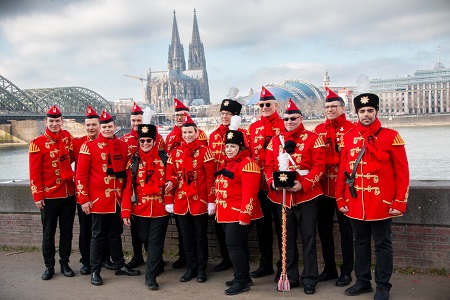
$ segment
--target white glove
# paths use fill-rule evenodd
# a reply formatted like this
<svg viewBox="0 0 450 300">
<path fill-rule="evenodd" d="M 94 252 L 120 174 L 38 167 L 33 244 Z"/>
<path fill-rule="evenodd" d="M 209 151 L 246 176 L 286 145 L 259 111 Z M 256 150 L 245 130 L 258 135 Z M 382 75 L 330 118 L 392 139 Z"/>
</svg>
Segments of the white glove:
<svg viewBox="0 0 450 300">
<path fill-rule="evenodd" d="M 279 170 L 282 171 L 286 171 L 288 170 L 289 160 L 289 154 L 285 152 L 279 154 L 277 160 L 278 158 L 278 162 Z"/>
<path fill-rule="evenodd" d="M 210 216 L 215 214 L 216 206 L 216 204 L 214 203 L 208 203 L 208 215 Z"/>
<path fill-rule="evenodd" d="M 235 115 L 231 117 L 230 125 L 229 126 L 229 130 L 238 130 L 239 126 L 240 128 L 241 122 L 241 117 L 237 115 Z"/>
<path fill-rule="evenodd" d="M 174 205 L 172 204 L 166 204 L 165 207 L 166 212 L 169 213 L 173 213 L 174 211 Z"/>
</svg>

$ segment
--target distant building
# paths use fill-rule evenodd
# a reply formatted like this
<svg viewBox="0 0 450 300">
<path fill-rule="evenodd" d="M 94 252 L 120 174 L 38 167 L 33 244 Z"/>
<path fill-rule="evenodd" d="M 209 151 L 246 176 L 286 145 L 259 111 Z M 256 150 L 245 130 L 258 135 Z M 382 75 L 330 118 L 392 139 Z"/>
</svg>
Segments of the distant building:
<svg viewBox="0 0 450 300">
<path fill-rule="evenodd" d="M 186 69 L 186 63 L 184 55 L 184 49 L 179 36 L 175 12 L 173 18 L 172 38 L 168 53 L 168 71 L 152 71 L 149 69 L 147 76 L 146 97 L 148 102 L 152 105 L 154 110 L 159 113 L 168 113 L 173 111 L 174 103 L 172 98 L 176 98 L 182 101 L 187 105 L 197 105 L 210 104 L 210 98 L 208 78 L 206 67 L 206 62 L 203 44 L 200 38 L 195 9 L 194 16 L 192 38 L 189 48 L 188 69 Z"/>
</svg>

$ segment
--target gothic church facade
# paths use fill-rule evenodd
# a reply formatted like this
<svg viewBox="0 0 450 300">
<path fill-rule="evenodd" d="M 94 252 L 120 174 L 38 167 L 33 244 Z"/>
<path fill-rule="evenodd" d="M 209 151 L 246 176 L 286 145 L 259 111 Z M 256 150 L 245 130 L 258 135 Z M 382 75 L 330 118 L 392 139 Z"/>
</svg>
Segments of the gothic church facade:
<svg viewBox="0 0 450 300">
<path fill-rule="evenodd" d="M 157 113 L 169 113 L 173 112 L 174 103 L 173 98 L 177 98 L 187 105 L 200 104 L 210 104 L 210 98 L 208 78 L 206 67 L 206 62 L 203 44 L 200 38 L 195 9 L 194 16 L 192 38 L 189 48 L 188 69 L 186 69 L 186 64 L 183 45 L 180 40 L 176 18 L 174 10 L 171 44 L 169 45 L 168 58 L 168 71 L 158 71 L 152 72 L 150 68 L 147 77 L 146 96 L 147 100 L 153 107 Z"/>
</svg>

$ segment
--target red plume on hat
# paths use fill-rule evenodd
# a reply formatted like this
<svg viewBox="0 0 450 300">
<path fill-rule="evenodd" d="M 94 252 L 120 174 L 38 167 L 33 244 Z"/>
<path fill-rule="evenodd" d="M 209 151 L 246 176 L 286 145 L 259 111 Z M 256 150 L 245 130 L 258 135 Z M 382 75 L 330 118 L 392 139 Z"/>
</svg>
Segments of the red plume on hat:
<svg viewBox="0 0 450 300">
<path fill-rule="evenodd" d="M 326 89 L 326 102 L 341 101 L 343 101 L 343 99 L 337 94 L 333 91 L 327 87 L 325 87 Z"/>
<path fill-rule="evenodd" d="M 60 111 L 56 105 L 53 105 L 48 111 L 46 115 L 47 117 L 54 118 L 62 117 L 62 115 Z"/>
<path fill-rule="evenodd" d="M 131 115 L 142 115 L 143 113 L 143 111 L 140 106 L 137 105 L 135 101 L 134 103 L 131 111 Z"/>
<path fill-rule="evenodd" d="M 101 115 L 100 118 L 100 124 L 104 124 L 114 121 L 113 117 L 105 110 L 103 110 Z"/>
<path fill-rule="evenodd" d="M 301 115 L 302 115 L 301 111 L 298 108 L 291 98 L 290 97 L 288 104 L 287 108 L 286 106 L 285 114 L 293 114 L 297 113 Z"/>
<path fill-rule="evenodd" d="M 272 93 L 267 89 L 263 86 L 262 87 L 260 95 L 260 101 L 275 100 L 276 100 Z"/>
<path fill-rule="evenodd" d="M 181 101 L 176 98 L 174 98 L 175 104 L 175 112 L 180 111 L 189 111 L 189 107 L 188 107 L 181 102 Z"/>
<path fill-rule="evenodd" d="M 183 114 L 185 115 L 184 120 L 182 126 L 183 127 L 187 127 L 192 126 L 197 127 L 195 123 L 188 113 L 186 112 Z"/>
<path fill-rule="evenodd" d="M 88 106 L 86 110 L 86 114 L 85 112 L 86 119 L 99 118 L 99 116 L 95 110 L 89 105 Z"/>
</svg>

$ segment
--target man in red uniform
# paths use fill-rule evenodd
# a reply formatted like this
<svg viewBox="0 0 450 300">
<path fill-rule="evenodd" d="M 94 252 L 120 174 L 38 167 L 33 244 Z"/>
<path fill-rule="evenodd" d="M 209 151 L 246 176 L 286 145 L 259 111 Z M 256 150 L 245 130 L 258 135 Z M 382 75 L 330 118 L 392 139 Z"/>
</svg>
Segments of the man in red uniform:
<svg viewBox="0 0 450 300">
<path fill-rule="evenodd" d="M 239 116 L 242 106 L 239 102 L 229 99 L 224 99 L 221 104 L 220 109 L 220 117 L 221 125 L 209 135 L 209 147 L 214 157 L 214 160 L 216 164 L 216 171 L 217 171 L 226 158 L 225 151 L 225 134 L 230 129 L 229 126 L 233 119 L 236 124 L 232 124 L 235 126 L 240 126 L 240 118 Z M 213 268 L 215 272 L 224 271 L 232 267 L 232 264 L 230 260 L 225 238 L 225 233 L 222 225 L 215 221 L 215 229 L 220 249 L 220 251 L 223 261 Z M 246 137 L 246 130 L 239 128 L 235 129 L 241 131 Z M 248 145 L 247 140 L 245 145 Z"/>
<path fill-rule="evenodd" d="M 174 149 L 185 143 L 182 137 L 182 130 L 181 130 L 185 116 L 185 112 L 189 115 L 189 108 L 176 98 L 174 98 L 175 105 L 174 108 L 174 120 L 175 124 L 173 129 L 166 137 L 165 150 L 168 155 Z M 178 236 L 178 243 L 179 251 L 178 249 L 179 259 L 171 265 L 175 268 L 183 268 L 186 264 L 184 254 L 183 240 L 176 215 L 174 215 Z M 204 131 L 199 128 L 197 128 L 199 144 L 203 145 L 208 146 L 208 139 Z"/>
<path fill-rule="evenodd" d="M 46 281 L 54 276 L 55 254 L 55 234 L 59 218 L 60 239 L 59 248 L 61 271 L 66 277 L 74 277 L 74 272 L 68 265 L 71 252 L 72 234 L 76 203 L 74 194 L 75 188 L 73 180 L 74 174 L 71 168 L 71 161 L 73 161 L 72 144 L 72 136 L 68 131 L 61 129 L 64 123 L 59 109 L 54 104 L 47 113 L 45 121 L 46 129 L 44 134 L 31 141 L 29 149 L 29 169 L 31 190 L 34 202 L 40 210 L 43 227 L 42 251 L 46 268 L 41 278 Z"/>
<path fill-rule="evenodd" d="M 120 140 L 124 141 L 128 146 L 131 154 L 135 153 L 138 147 L 138 127 L 143 121 L 143 111 L 141 107 L 134 103 L 132 108 L 130 118 L 131 127 L 131 132 L 121 137 Z M 145 263 L 144 262 L 142 251 L 142 241 L 140 240 L 138 232 L 136 230 L 136 226 L 134 226 L 133 218 L 132 216 L 130 229 L 131 233 L 133 252 L 133 256 L 128 265 L 131 268 L 135 268 L 140 265 Z M 157 132 L 156 142 L 155 146 L 159 149 L 164 149 L 164 140 L 162 136 Z"/>
<path fill-rule="evenodd" d="M 302 123 L 303 119 L 301 112 L 290 99 L 284 115 L 285 130 L 278 136 L 273 138 L 267 147 L 266 156 L 266 164 L 264 172 L 267 180 L 267 184 L 273 188 L 269 191 L 268 198 L 277 205 L 278 219 L 281 219 L 281 194 L 275 189 L 273 172 L 285 169 L 295 172 L 294 186 L 287 189 L 286 201 L 287 213 L 286 271 L 291 287 L 299 287 L 298 255 L 297 240 L 300 231 L 302 244 L 303 264 L 304 268 L 300 278 L 303 285 L 305 294 L 314 294 L 318 278 L 318 269 L 316 243 L 316 230 L 318 206 L 318 197 L 323 194 L 320 180 L 325 171 L 325 146 L 322 139 L 316 134 L 305 129 Z M 281 162 L 281 157 L 286 158 L 286 166 L 282 169 Z"/>
<path fill-rule="evenodd" d="M 261 116 L 259 120 L 251 124 L 248 131 L 251 156 L 259 166 L 263 172 L 265 166 L 266 156 L 266 148 L 272 138 L 278 135 L 284 128 L 284 124 L 277 111 L 278 104 L 274 96 L 263 85 L 260 95 L 260 99 L 259 103 Z M 276 218 L 275 212 L 276 206 L 274 206 L 267 196 L 268 192 L 268 187 L 263 176 L 261 176 L 260 191 L 258 196 L 264 217 L 256 221 L 256 225 L 258 240 L 258 244 L 261 255 L 260 259 L 259 266 L 255 271 L 250 272 L 250 277 L 257 278 L 264 276 L 274 274 L 273 265 L 273 235 L 272 216 L 275 223 L 280 222 Z M 280 260 L 277 264 L 277 278 L 281 270 Z M 277 231 L 278 240 L 279 247 L 281 247 L 281 239 L 280 232 Z M 280 226 L 275 226 L 275 230 L 279 230 Z"/>
<path fill-rule="evenodd" d="M 115 275 L 139 276 L 140 271 L 129 268 L 125 263 L 122 247 L 121 235 L 123 231 L 123 224 L 121 218 L 121 210 L 120 206 L 126 175 L 126 166 L 130 157 L 128 145 L 118 139 L 114 134 L 116 129 L 114 119 L 104 110 L 100 118 L 100 135 L 96 140 L 88 142 L 82 145 L 79 155 L 76 178 L 78 201 L 82 206 L 82 210 L 87 214 L 92 213 L 92 233 L 90 249 L 91 285 L 102 285 L 103 281 L 100 275 L 102 254 L 106 243 L 109 243 L 110 254 L 116 268 Z"/>
<path fill-rule="evenodd" d="M 327 93 L 326 98 L 325 109 L 326 121 L 316 126 L 314 132 L 320 135 L 324 141 L 326 153 L 326 171 L 321 181 L 323 191 L 324 195 L 320 196 L 319 201 L 318 226 L 318 231 L 322 246 L 322 253 L 324 261 L 324 270 L 319 276 L 319 282 L 325 281 L 338 278 L 335 284 L 340 287 L 346 286 L 350 284 L 352 280 L 351 274 L 354 262 L 353 237 L 350 220 L 341 213 L 337 208 L 335 197 L 335 186 L 339 168 L 340 154 L 340 149 L 339 145 L 343 139 L 344 134 L 345 134 L 357 125 L 346 119 L 345 110 L 345 103 L 342 98 L 327 87 L 326 88 Z M 334 238 L 333 233 L 335 211 L 338 220 L 341 239 L 341 247 L 343 262 L 340 268 L 342 274 L 338 277 L 335 258 Z"/>
<path fill-rule="evenodd" d="M 356 284 L 344 291 L 346 295 L 353 296 L 372 291 L 371 282 L 371 241 L 373 237 L 375 249 L 375 281 L 377 286 L 374 300 L 388 299 L 392 285 L 389 281 L 393 272 L 392 218 L 402 215 L 406 210 L 407 201 L 409 190 L 409 168 L 403 140 L 397 131 L 382 127 L 378 118 L 379 100 L 377 94 L 365 93 L 354 98 L 354 104 L 359 121 L 356 127 L 345 135 L 341 148 L 341 158 L 336 187 L 336 199 L 339 210 L 350 218 L 354 236 Z"/>
</svg>

